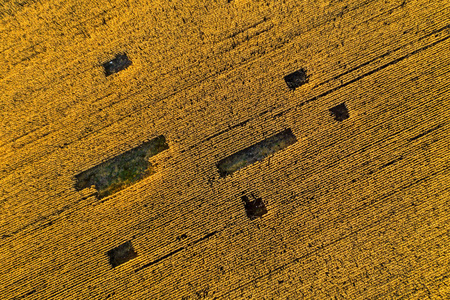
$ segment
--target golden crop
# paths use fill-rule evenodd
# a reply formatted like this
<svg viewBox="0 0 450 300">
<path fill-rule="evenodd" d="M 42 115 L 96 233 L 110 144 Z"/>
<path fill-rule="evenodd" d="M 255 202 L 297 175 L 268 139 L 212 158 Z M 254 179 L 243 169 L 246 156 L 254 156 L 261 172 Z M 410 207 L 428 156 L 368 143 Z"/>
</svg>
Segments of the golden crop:
<svg viewBox="0 0 450 300">
<path fill-rule="evenodd" d="M 65 1 L 59 0 L 0 1 L 0 299 L 446 299 L 450 299 L 450 236 L 450 126 L 450 2 L 422 0 L 265 1 L 235 0 L 194 1 L 152 0 Z"/>
</svg>

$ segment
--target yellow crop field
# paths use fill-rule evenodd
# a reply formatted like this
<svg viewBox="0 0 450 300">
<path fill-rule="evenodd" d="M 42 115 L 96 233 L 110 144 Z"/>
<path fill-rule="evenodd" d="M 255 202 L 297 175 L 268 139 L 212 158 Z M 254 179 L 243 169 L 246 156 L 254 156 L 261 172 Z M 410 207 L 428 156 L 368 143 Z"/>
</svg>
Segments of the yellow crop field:
<svg viewBox="0 0 450 300">
<path fill-rule="evenodd" d="M 60 0 L 0 0 L 0 299 L 334 299 L 450 299 L 450 2 L 446 0 L 151 0 L 64 1 Z"/>
</svg>

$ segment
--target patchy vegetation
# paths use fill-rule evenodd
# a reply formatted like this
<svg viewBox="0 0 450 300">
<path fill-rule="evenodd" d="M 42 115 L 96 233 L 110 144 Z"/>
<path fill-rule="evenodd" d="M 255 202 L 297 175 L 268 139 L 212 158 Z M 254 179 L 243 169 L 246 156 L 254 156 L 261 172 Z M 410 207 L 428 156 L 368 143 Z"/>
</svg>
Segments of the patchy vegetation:
<svg viewBox="0 0 450 300">
<path fill-rule="evenodd" d="M 218 162 L 217 166 L 220 176 L 224 177 L 232 173 L 257 161 L 263 160 L 266 157 L 290 145 L 294 144 L 297 140 L 291 129 L 287 129 L 256 144 L 240 151 Z"/>
<path fill-rule="evenodd" d="M 154 167 L 148 161 L 150 157 L 168 149 L 164 136 L 159 136 L 139 146 L 113 158 L 101 164 L 81 173 L 76 176 L 77 181 L 75 186 L 76 190 L 81 190 L 93 186 L 97 189 L 99 199 L 110 195 L 138 181 L 155 173 Z"/>
</svg>

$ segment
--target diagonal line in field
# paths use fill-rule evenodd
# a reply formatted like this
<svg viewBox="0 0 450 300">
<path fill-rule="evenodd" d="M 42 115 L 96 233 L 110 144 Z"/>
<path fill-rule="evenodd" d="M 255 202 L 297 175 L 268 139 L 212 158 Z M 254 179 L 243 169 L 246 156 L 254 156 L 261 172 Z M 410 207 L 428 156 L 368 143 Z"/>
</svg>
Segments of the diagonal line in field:
<svg viewBox="0 0 450 300">
<path fill-rule="evenodd" d="M 394 60 L 383 65 L 373 70 L 361 75 L 356 78 L 349 81 L 339 86 L 327 91 L 304 102 L 298 104 L 292 107 L 286 109 L 274 116 L 276 117 L 285 113 L 297 107 L 300 107 L 306 104 L 316 100 L 342 88 L 355 82 L 361 79 L 371 75 L 390 66 L 402 61 L 410 57 L 411 56 L 428 49 L 444 41 L 448 40 L 450 36 L 448 36 L 441 39 L 430 44 L 425 46 Z M 201 141 L 201 143 L 208 141 L 237 127 L 243 126 L 249 122 L 249 121 L 266 114 L 272 110 L 266 110 L 254 117 L 234 125 Z M 430 36 L 442 31 L 450 28 L 450 25 L 447 25 L 438 30 L 434 32 L 429 34 Z M 25 226 L 25 227 L 18 230 L 13 233 L 14 235 L 29 226 Z M 187 150 L 189 150 L 195 147 L 197 144 L 189 147 Z M 32 224 L 34 224 L 42 220 L 38 220 Z M 181 152 L 185 152 L 186 150 L 181 150 Z M 386 54 L 381 55 L 385 56 Z M 7 201 L 7 199 L 4 200 Z"/>
<path fill-rule="evenodd" d="M 237 68 L 247 65 L 253 62 L 258 59 L 260 59 L 269 55 L 276 51 L 278 51 L 284 47 L 288 44 L 291 43 L 294 38 L 299 36 L 323 25 L 330 21 L 332 17 L 338 15 L 338 13 L 330 17 L 330 19 L 326 19 L 325 21 L 315 25 L 303 32 L 296 34 L 289 40 L 283 42 L 276 48 L 260 56 L 248 60 L 241 64 L 234 65 L 233 68 L 226 68 L 223 70 L 212 74 L 185 86 L 181 90 L 173 92 L 155 100 L 152 105 L 155 103 L 159 102 L 174 96 L 182 92 L 206 81 L 217 76 L 225 74 L 232 71 Z M 122 98 L 117 101 L 111 103 L 105 108 L 110 107 L 130 98 L 146 92 L 146 88 L 133 93 L 129 94 Z M 133 114 L 129 114 L 116 120 L 112 123 L 99 128 L 96 130 L 86 134 L 79 139 L 74 141 L 82 140 L 81 139 L 97 132 L 112 125 L 113 124 L 131 116 Z M 369 0 L 355 7 L 351 11 L 358 9 L 369 4 L 375 0 Z M 19 138 L 15 138 L 3 144 L 0 146 L 4 146 L 14 142 Z M 387 13 L 400 7 L 400 5 L 379 15 L 380 16 Z M 23 134 L 19 137 L 27 136 L 30 133 L 37 131 L 37 129 Z M 172 73 L 173 70 L 161 75 L 164 76 Z M 17 166 L 11 170 L 13 171 L 18 168 Z M 64 146 L 72 144 L 74 142 L 71 142 Z M 49 132 L 52 133 L 58 130 Z M 40 131 L 43 128 L 39 128 Z M 52 152 L 48 153 L 51 154 Z"/>
<path fill-rule="evenodd" d="M 245 283 L 222 294 L 220 297 L 223 297 L 241 288 L 268 276 L 269 275 L 279 271 L 283 270 L 287 267 L 293 265 L 318 253 L 323 250 L 340 242 L 373 226 L 381 223 L 387 220 L 392 216 L 389 214 L 384 216 L 377 220 L 368 223 L 362 227 L 326 244 L 321 246 L 314 250 L 294 259 L 263 274 L 253 279 L 246 282 Z M 386 195 L 375 202 L 372 205 L 379 202 L 388 197 L 394 195 L 398 192 L 405 189 L 412 187 L 442 172 L 442 170 L 430 175 L 424 178 L 419 179 L 409 184 L 404 186 L 397 191 L 394 191 Z M 400 211 L 405 211 L 410 207 L 407 207 Z M 445 168 L 444 171 L 449 168 Z M 347 216 L 350 218 L 353 216 Z"/>
</svg>

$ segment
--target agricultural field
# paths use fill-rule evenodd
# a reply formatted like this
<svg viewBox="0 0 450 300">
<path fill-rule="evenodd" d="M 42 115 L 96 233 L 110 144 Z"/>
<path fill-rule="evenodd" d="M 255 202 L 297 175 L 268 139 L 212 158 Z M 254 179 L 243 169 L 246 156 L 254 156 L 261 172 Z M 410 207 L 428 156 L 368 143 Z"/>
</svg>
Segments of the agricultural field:
<svg viewBox="0 0 450 300">
<path fill-rule="evenodd" d="M 450 2 L 446 0 L 176 0 L 110 0 L 104 1 L 0 0 L 0 299 L 190 299 L 450 299 Z"/>
</svg>

